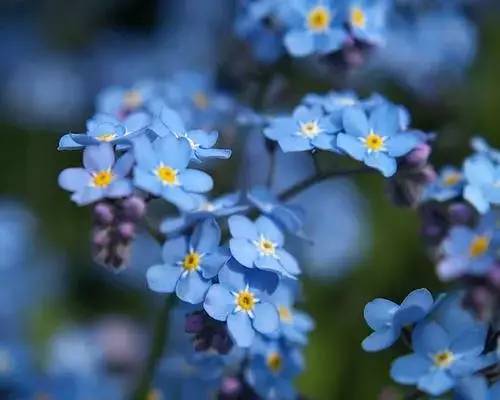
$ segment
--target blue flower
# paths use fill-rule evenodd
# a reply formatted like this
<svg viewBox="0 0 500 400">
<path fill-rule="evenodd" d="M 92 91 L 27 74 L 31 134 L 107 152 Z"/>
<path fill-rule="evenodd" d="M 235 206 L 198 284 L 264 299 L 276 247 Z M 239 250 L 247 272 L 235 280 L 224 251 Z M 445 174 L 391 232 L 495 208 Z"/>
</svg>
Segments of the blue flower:
<svg viewBox="0 0 500 400">
<path fill-rule="evenodd" d="M 198 201 L 191 193 L 202 193 L 211 190 L 213 186 L 213 180 L 209 175 L 201 171 L 187 168 L 191 158 L 192 150 L 187 140 L 183 138 L 179 139 L 171 135 L 156 139 L 152 144 L 145 136 L 134 138 L 133 143 L 137 165 L 134 170 L 134 183 L 137 187 L 157 196 L 160 196 L 184 210 L 194 210 L 198 205 Z"/>
<path fill-rule="evenodd" d="M 492 360 L 481 355 L 484 349 L 487 330 L 475 328 L 466 331 L 458 337 L 453 338 L 436 322 L 430 321 L 417 326 L 412 335 L 412 342 L 415 353 L 401 357 L 395 360 L 391 367 L 391 377 L 398 383 L 410 385 L 417 385 L 418 389 L 435 396 L 441 395 L 455 386 L 461 378 L 471 375 L 491 364 Z"/>
<path fill-rule="evenodd" d="M 193 304 L 197 304 L 203 301 L 213 279 L 218 273 L 223 264 L 229 259 L 229 254 L 219 247 L 221 236 L 220 227 L 214 219 L 208 219 L 196 226 L 191 238 L 179 237 L 165 242 L 163 249 L 163 256 L 164 264 L 151 266 L 147 272 L 147 279 L 150 289 L 162 293 L 171 293 L 175 291 L 180 300 Z"/>
<path fill-rule="evenodd" d="M 358 97 L 354 92 L 350 91 L 345 91 L 337 92 L 333 91 L 324 95 L 310 94 L 306 95 L 302 101 L 305 105 L 312 106 L 321 106 L 328 113 L 332 113 L 341 111 L 347 107 L 348 107 L 360 104 L 360 101 Z"/>
<path fill-rule="evenodd" d="M 421 320 L 428 314 L 432 307 L 433 303 L 433 299 L 431 293 L 426 289 L 419 289 L 410 293 L 403 301 L 400 305 L 388 300 L 381 298 L 376 299 L 367 304 L 364 310 L 364 317 L 367 323 L 374 332 L 362 341 L 362 346 L 365 351 L 379 351 L 390 347 L 400 337 L 403 327 L 413 324 Z"/>
<path fill-rule="evenodd" d="M 454 400 L 496 400 L 500 398 L 500 382 L 497 382 L 488 387 L 488 383 L 485 377 L 480 375 L 463 378 L 455 388 L 455 393 Z"/>
<path fill-rule="evenodd" d="M 278 141 L 281 148 L 284 152 L 302 151 L 311 150 L 315 148 L 326 150 L 333 150 L 335 147 L 335 133 L 340 131 L 341 127 L 325 116 L 320 107 L 315 107 L 309 108 L 305 106 L 300 106 L 295 109 L 292 117 L 280 117 L 272 119 L 269 127 L 264 130 L 264 135 L 270 139 Z"/>
<path fill-rule="evenodd" d="M 270 297 L 273 304 L 277 307 L 280 319 L 280 324 L 279 335 L 284 337 L 287 342 L 298 345 L 303 345 L 307 344 L 307 336 L 314 328 L 314 322 L 310 316 L 306 313 L 298 310 L 293 307 L 297 296 L 298 288 L 297 281 L 289 279 L 283 278 L 274 292 Z"/>
<path fill-rule="evenodd" d="M 195 223 L 209 217 L 220 217 L 227 216 L 241 212 L 249 208 L 247 205 L 240 205 L 241 196 L 240 193 L 231 193 L 219 197 L 209 201 L 206 196 L 195 194 L 192 195 L 196 197 L 198 205 L 196 209 L 190 212 L 184 213 L 177 217 L 170 217 L 165 219 L 160 226 L 160 231 L 169 235 L 173 235 L 186 229 L 193 225 Z"/>
<path fill-rule="evenodd" d="M 435 181 L 431 183 L 426 187 L 422 196 L 422 201 L 426 201 L 431 199 L 442 202 L 450 200 L 462 194 L 464 179 L 462 172 L 458 169 L 453 167 L 445 167 L 440 171 L 439 175 Z"/>
<path fill-rule="evenodd" d="M 214 149 L 213 147 L 217 141 L 218 137 L 218 133 L 214 131 L 209 133 L 202 130 L 187 130 L 181 117 L 177 112 L 170 108 L 164 107 L 160 115 L 151 128 L 158 136 L 162 137 L 171 134 L 178 138 L 186 138 L 188 141 L 193 151 L 193 155 L 194 159 L 199 160 L 214 158 L 221 159 L 228 159 L 231 154 L 231 150 L 225 149 Z"/>
<path fill-rule="evenodd" d="M 297 394 L 293 384 L 294 380 L 304 367 L 304 363 L 302 355 L 299 349 L 294 347 L 285 346 L 282 342 L 274 340 L 269 340 L 259 337 L 252 348 L 249 366 L 245 373 L 245 379 L 249 384 L 263 399 L 276 400 L 280 399 L 289 400 L 297 399 Z"/>
<path fill-rule="evenodd" d="M 300 236 L 304 236 L 303 232 L 304 218 L 304 212 L 300 207 L 296 206 L 282 204 L 276 196 L 263 186 L 256 186 L 247 193 L 247 199 L 263 213 L 274 221 L 282 228 L 292 234 Z"/>
<path fill-rule="evenodd" d="M 438 267 L 438 274 L 442 280 L 454 279 L 467 274 L 471 275 L 480 276 L 484 275 L 492 266 L 495 260 L 496 254 L 496 246 L 499 240 L 498 218 L 496 213 L 492 212 L 488 214 L 484 215 L 476 229 L 472 229 L 466 226 L 455 226 L 451 228 L 449 235 L 444 241 L 442 245 L 443 258 Z"/>
<path fill-rule="evenodd" d="M 388 3 L 384 0 L 351 0 L 349 5 L 348 14 L 348 22 L 353 36 L 359 40 L 374 44 L 383 44 L 385 41 L 386 15 L 387 17 Z"/>
<path fill-rule="evenodd" d="M 284 243 L 284 236 L 280 229 L 268 217 L 260 216 L 254 223 L 246 217 L 239 215 L 233 215 L 228 220 L 229 227 L 232 237 L 229 243 L 231 253 L 236 260 L 244 266 L 248 268 L 255 267 L 259 269 L 276 272 L 281 275 L 294 278 L 300 271 L 297 261 L 286 251 L 282 247 Z"/>
<path fill-rule="evenodd" d="M 343 45 L 348 37 L 346 32 L 342 26 L 342 14 L 338 8 L 333 6 L 332 1 L 328 0 L 297 0 L 293 5 L 300 17 L 296 19 L 284 37 L 285 46 L 291 55 L 299 57 L 306 56 L 315 53 L 325 54 L 333 52 L 340 49 Z"/>
<path fill-rule="evenodd" d="M 500 205 L 500 166 L 495 163 L 487 156 L 481 154 L 468 158 L 464 164 L 464 173 L 466 180 L 466 185 L 464 191 L 464 198 L 468 201 L 481 213 L 485 213 L 489 211 L 491 205 Z"/>
<path fill-rule="evenodd" d="M 419 142 L 416 135 L 406 132 L 400 132 L 400 122 L 398 109 L 389 105 L 381 105 L 374 108 L 368 117 L 367 113 L 359 106 L 350 107 L 345 109 L 342 119 L 345 133 L 339 133 L 337 137 L 337 146 L 357 160 L 362 161 L 368 166 L 380 170 L 385 177 L 393 176 L 397 169 L 397 163 L 395 157 L 400 157 L 410 152 Z"/>
<path fill-rule="evenodd" d="M 475 137 L 471 139 L 471 145 L 475 152 L 486 156 L 491 159 L 494 163 L 500 163 L 500 151 L 490 146 L 483 138 L 479 137 Z"/>
<path fill-rule="evenodd" d="M 103 114 L 99 114 L 95 116 L 87 122 L 87 132 L 82 134 L 74 134 L 70 133 L 63 136 L 60 140 L 58 150 L 68 150 L 79 149 L 85 146 L 92 145 L 97 145 L 104 142 L 115 144 L 121 144 L 128 143 L 129 139 L 143 132 L 145 128 L 149 125 L 151 119 L 148 114 L 142 112 L 139 112 L 128 115 L 122 122 L 109 115 Z"/>
<path fill-rule="evenodd" d="M 227 321 L 227 325 L 230 336 L 239 347 L 251 347 L 256 332 L 264 334 L 271 334 L 279 328 L 279 319 L 278 312 L 275 306 L 266 300 L 267 293 L 274 291 L 278 282 L 277 275 L 263 271 L 246 269 L 232 259 L 218 273 L 219 283 L 211 286 L 207 294 L 203 305 L 206 312 L 213 318 L 220 321 Z"/>
<path fill-rule="evenodd" d="M 61 172 L 58 179 L 60 187 L 73 193 L 71 199 L 79 205 L 86 205 L 105 198 L 119 198 L 131 194 L 132 190 L 132 185 L 129 179 L 126 178 L 132 167 L 134 160 L 130 153 L 125 153 L 115 164 L 115 157 L 112 145 L 104 143 L 97 146 L 92 146 L 86 147 L 83 153 L 83 162 L 84 168 L 68 168 Z"/>
</svg>

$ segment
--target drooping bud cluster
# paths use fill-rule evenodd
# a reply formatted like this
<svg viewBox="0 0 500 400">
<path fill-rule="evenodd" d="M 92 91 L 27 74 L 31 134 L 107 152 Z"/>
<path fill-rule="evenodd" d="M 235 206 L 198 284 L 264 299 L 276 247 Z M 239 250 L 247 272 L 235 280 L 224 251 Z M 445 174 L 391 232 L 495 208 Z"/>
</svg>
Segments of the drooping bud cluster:
<svg viewBox="0 0 500 400">
<path fill-rule="evenodd" d="M 205 311 L 196 311 L 186 316 L 185 329 L 186 333 L 193 334 L 193 346 L 196 351 L 207 351 L 210 349 L 214 350 L 220 354 L 227 354 L 232 349 L 233 343 L 228 333 L 226 324 L 215 320 L 209 317 Z"/>
<path fill-rule="evenodd" d="M 94 226 L 92 234 L 92 242 L 93 258 L 100 264 L 118 271 L 126 265 L 130 254 L 130 245 L 136 234 L 136 225 L 144 215 L 146 210 L 146 204 L 143 198 L 136 196 L 131 196 L 123 199 L 112 201 L 109 200 L 100 202 L 95 205 L 93 210 L 94 220 Z"/>
</svg>

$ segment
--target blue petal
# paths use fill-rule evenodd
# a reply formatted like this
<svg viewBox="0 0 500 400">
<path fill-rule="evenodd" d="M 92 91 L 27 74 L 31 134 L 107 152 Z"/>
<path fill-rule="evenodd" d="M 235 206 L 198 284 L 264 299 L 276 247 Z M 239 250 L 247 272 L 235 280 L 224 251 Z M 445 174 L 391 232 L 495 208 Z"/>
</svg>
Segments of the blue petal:
<svg viewBox="0 0 500 400">
<path fill-rule="evenodd" d="M 403 133 L 395 135 L 387 140 L 386 145 L 389 155 L 393 157 L 399 157 L 404 155 L 408 153 L 413 149 L 414 149 L 419 142 L 415 135 L 411 134 Z"/>
<path fill-rule="evenodd" d="M 196 154 L 199 158 L 206 159 L 214 158 L 217 159 L 228 159 L 231 157 L 232 151 L 228 149 L 209 149 L 199 148 L 196 150 Z"/>
<path fill-rule="evenodd" d="M 160 115 L 160 119 L 176 136 L 181 135 L 185 133 L 186 129 L 183 121 L 178 113 L 172 109 L 165 106 L 161 111 Z"/>
<path fill-rule="evenodd" d="M 311 143 L 316 147 L 323 150 L 331 150 L 335 147 L 336 139 L 334 135 L 324 134 L 326 133 L 322 133 L 312 139 Z"/>
<path fill-rule="evenodd" d="M 153 143 L 153 149 L 154 149 L 158 159 L 166 165 L 178 170 L 184 170 L 187 166 L 191 158 L 192 150 L 188 141 L 184 138 L 177 138 L 173 136 L 166 136 L 156 139 Z"/>
<path fill-rule="evenodd" d="M 251 240 L 258 240 L 258 234 L 257 229 L 255 225 L 249 218 L 239 215 L 235 215 L 228 218 L 228 223 L 231 235 L 235 238 L 245 238 Z"/>
<path fill-rule="evenodd" d="M 229 290 L 236 292 L 243 290 L 246 286 L 248 282 L 246 275 L 246 268 L 237 263 L 234 259 L 230 259 L 220 270 L 218 276 L 220 284 L 221 284 Z"/>
<path fill-rule="evenodd" d="M 131 152 L 127 152 L 118 159 L 113 168 L 113 172 L 118 176 L 123 177 L 127 176 L 131 170 L 135 161 L 135 160 Z"/>
<path fill-rule="evenodd" d="M 201 193 L 209 191 L 213 188 L 213 181 L 211 177 L 206 173 L 198 170 L 191 169 L 187 169 L 179 174 L 179 180 L 181 184 L 186 191 L 192 192 Z"/>
<path fill-rule="evenodd" d="M 80 190 L 87 186 L 91 180 L 91 176 L 85 169 L 81 168 L 69 168 L 64 170 L 59 174 L 58 181 L 59 186 L 66 190 L 73 192 Z"/>
<path fill-rule="evenodd" d="M 319 53 L 324 54 L 330 53 L 337 50 L 341 48 L 345 42 L 347 37 L 346 33 L 340 29 L 331 29 L 325 34 L 315 35 L 314 40 L 315 47 Z"/>
<path fill-rule="evenodd" d="M 452 377 L 448 375 L 446 371 L 441 369 L 437 369 L 429 373 L 420 379 L 417 387 L 422 390 L 434 396 L 438 396 L 444 393 L 453 387 L 455 383 Z"/>
<path fill-rule="evenodd" d="M 291 255 L 286 251 L 283 249 L 278 249 L 277 254 L 279 261 L 283 268 L 287 271 L 288 275 L 293 275 L 293 276 L 297 275 L 301 273 L 297 260 Z"/>
<path fill-rule="evenodd" d="M 186 276 L 181 276 L 177 282 L 176 291 L 177 296 L 182 300 L 189 303 L 194 304 L 198 304 L 202 302 L 205 298 L 206 294 L 212 283 L 211 281 L 203 278 L 201 276 L 197 271 L 189 272 Z"/>
<path fill-rule="evenodd" d="M 133 138 L 132 142 L 134 153 L 135 158 L 137 163 L 140 168 L 149 171 L 153 170 L 157 165 L 158 161 L 156 155 L 154 151 L 151 143 L 146 136 L 141 136 Z"/>
<path fill-rule="evenodd" d="M 162 191 L 162 184 L 157 177 L 150 172 L 149 171 L 145 171 L 139 167 L 134 167 L 134 185 L 139 188 L 155 195 L 159 195 Z"/>
<path fill-rule="evenodd" d="M 256 267 L 260 269 L 265 271 L 269 271 L 277 273 L 282 276 L 285 276 L 291 278 L 295 277 L 287 271 L 276 258 L 268 256 L 258 256 L 254 263 Z"/>
<path fill-rule="evenodd" d="M 205 255 L 202 260 L 201 268 L 203 277 L 208 279 L 212 278 L 218 274 L 222 266 L 229 260 L 230 256 L 229 252 L 220 250 L 216 252 Z"/>
<path fill-rule="evenodd" d="M 370 154 L 366 154 L 364 161 L 369 166 L 378 170 L 382 172 L 385 177 L 390 177 L 395 174 L 397 168 L 397 164 L 395 159 L 382 152 L 373 152 Z"/>
<path fill-rule="evenodd" d="M 398 305 L 391 301 L 381 298 L 377 298 L 366 304 L 364 311 L 364 317 L 368 325 L 374 330 L 378 330 L 382 329 L 392 320 L 392 316 L 397 309 Z"/>
<path fill-rule="evenodd" d="M 279 326 L 279 316 L 276 307 L 269 303 L 262 302 L 255 305 L 254 311 L 255 317 L 253 323 L 254 328 L 259 332 L 263 334 L 269 334 L 277 330 Z"/>
<path fill-rule="evenodd" d="M 311 54 L 314 50 L 314 38 L 305 31 L 299 30 L 295 30 L 297 31 L 292 31 L 286 34 L 284 38 L 284 43 L 289 53 L 296 57 L 300 57 L 305 56 Z"/>
<path fill-rule="evenodd" d="M 195 197 L 194 197 L 179 187 L 162 186 L 161 190 L 161 194 L 164 199 L 176 205 L 179 209 L 187 211 L 191 211 L 197 208 L 198 202 Z"/>
<path fill-rule="evenodd" d="M 450 338 L 446 331 L 438 324 L 436 322 L 430 321 L 416 326 L 412 334 L 412 342 L 415 352 L 427 356 L 448 349 L 450 344 Z"/>
<path fill-rule="evenodd" d="M 109 169 L 113 166 L 115 160 L 114 153 L 112 145 L 107 143 L 103 143 L 96 146 L 89 146 L 84 149 L 83 158 L 83 163 L 86 169 L 92 171 L 100 171 L 104 170 Z"/>
<path fill-rule="evenodd" d="M 475 327 L 469 330 L 468 330 L 459 336 L 451 342 L 450 350 L 457 354 L 461 355 L 470 356 L 477 356 L 481 354 L 484 350 L 487 333 L 487 330 L 482 327 Z"/>
<path fill-rule="evenodd" d="M 225 321 L 230 313 L 232 312 L 235 306 L 234 303 L 234 298 L 231 294 L 225 287 L 220 284 L 215 284 L 211 286 L 206 295 L 203 306 L 205 311 L 213 318 L 220 321 Z"/>
<path fill-rule="evenodd" d="M 231 337 L 239 347 L 250 347 L 252 343 L 255 336 L 255 332 L 252 326 L 250 318 L 245 312 L 236 312 L 229 314 L 227 320 L 227 326 Z"/>
<path fill-rule="evenodd" d="M 399 335 L 397 331 L 392 327 L 387 327 L 387 328 L 380 330 L 374 332 L 364 339 L 362 343 L 362 347 L 365 351 L 369 352 L 373 352 L 380 351 L 389 347 L 398 339 Z"/>
<path fill-rule="evenodd" d="M 133 189 L 131 182 L 127 179 L 119 179 L 121 180 L 116 180 L 111 183 L 105 190 L 106 196 L 112 198 L 118 198 L 127 196 L 131 194 Z"/>
<path fill-rule="evenodd" d="M 87 205 L 92 203 L 105 197 L 105 193 L 103 189 L 95 187 L 87 186 L 76 192 L 75 191 L 71 197 L 73 201 L 80 205 Z"/>
<path fill-rule="evenodd" d="M 162 254 L 163 260 L 167 263 L 172 264 L 176 264 L 177 262 L 182 261 L 184 257 L 188 251 L 188 245 L 187 240 L 184 236 L 180 236 L 166 241 L 163 245 L 162 250 Z"/>
<path fill-rule="evenodd" d="M 411 354 L 400 357 L 392 363 L 390 374 L 395 381 L 402 384 L 415 384 L 424 376 L 428 373 L 432 366 L 431 360 L 417 354 Z"/>
<path fill-rule="evenodd" d="M 467 185 L 464 190 L 464 195 L 463 193 L 464 198 L 476 208 L 479 213 L 483 214 L 487 213 L 490 209 L 490 205 L 483 193 L 481 189 L 477 186 Z"/>
<path fill-rule="evenodd" d="M 373 110 L 371 114 L 369 123 L 374 132 L 379 135 L 384 136 L 390 137 L 394 135 L 398 132 L 399 128 L 399 114 L 397 108 L 391 105 L 384 104 L 379 106 L 378 106 Z"/>
<path fill-rule="evenodd" d="M 345 109 L 342 116 L 342 121 L 344 129 L 347 134 L 352 136 L 359 137 L 368 135 L 370 128 L 369 130 L 368 120 L 366 114 L 361 107 L 357 106 L 353 106 Z"/>
<path fill-rule="evenodd" d="M 342 150 L 355 159 L 359 161 L 362 161 L 366 153 L 366 149 L 358 138 L 347 134 L 339 133 L 337 137 L 337 147 Z"/>
<path fill-rule="evenodd" d="M 469 183 L 476 186 L 492 184 L 495 179 L 495 167 L 491 161 L 484 157 L 473 157 L 466 160 L 464 164 L 464 174 L 466 178 Z"/>
<path fill-rule="evenodd" d="M 219 244 L 221 239 L 221 231 L 219 226 L 215 219 L 211 218 L 205 220 L 196 226 L 193 232 L 190 242 L 192 247 L 197 251 L 201 253 L 209 253 L 215 250 Z"/>
<path fill-rule="evenodd" d="M 280 229 L 276 225 L 273 221 L 268 218 L 264 216 L 260 216 L 255 222 L 257 229 L 258 233 L 262 235 L 267 239 L 277 244 L 278 248 L 279 247 L 283 246 L 284 242 L 284 236 Z"/>
<path fill-rule="evenodd" d="M 59 142 L 58 146 L 58 150 L 72 150 L 79 149 L 83 146 L 74 141 L 72 138 L 72 134 L 64 134 L 66 135 L 62 136 Z"/>
<path fill-rule="evenodd" d="M 246 239 L 238 238 L 231 238 L 229 244 L 231 253 L 236 260 L 243 265 L 248 268 L 252 268 L 254 263 L 258 256 L 258 252 L 255 245 Z"/>
<path fill-rule="evenodd" d="M 313 149 L 313 147 L 309 139 L 296 135 L 288 135 L 290 136 L 285 136 L 279 139 L 279 144 L 283 152 L 287 152 L 306 151 Z"/>
<path fill-rule="evenodd" d="M 149 288 L 154 291 L 162 293 L 170 293 L 174 291 L 178 280 L 182 272 L 182 268 L 169 265 L 155 265 L 147 269 L 146 276 Z"/>
<path fill-rule="evenodd" d="M 201 130 L 192 130 L 188 132 L 188 137 L 201 147 L 201 148 L 208 149 L 214 146 L 218 139 L 218 133 L 215 131 L 208 132 Z"/>
</svg>

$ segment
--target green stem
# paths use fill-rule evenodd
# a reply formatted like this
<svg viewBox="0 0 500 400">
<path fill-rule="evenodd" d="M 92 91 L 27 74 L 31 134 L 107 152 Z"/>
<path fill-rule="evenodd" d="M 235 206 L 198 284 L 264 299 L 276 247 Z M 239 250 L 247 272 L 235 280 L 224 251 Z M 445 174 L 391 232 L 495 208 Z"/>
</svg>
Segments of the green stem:
<svg viewBox="0 0 500 400">
<path fill-rule="evenodd" d="M 154 374 L 164 350 L 167 338 L 168 320 L 169 312 L 175 300 L 175 295 L 168 295 L 165 300 L 162 308 L 155 324 L 154 333 L 152 340 L 152 344 L 145 368 L 132 397 L 133 400 L 146 400 L 151 389 L 151 384 L 154 377 Z"/>
</svg>

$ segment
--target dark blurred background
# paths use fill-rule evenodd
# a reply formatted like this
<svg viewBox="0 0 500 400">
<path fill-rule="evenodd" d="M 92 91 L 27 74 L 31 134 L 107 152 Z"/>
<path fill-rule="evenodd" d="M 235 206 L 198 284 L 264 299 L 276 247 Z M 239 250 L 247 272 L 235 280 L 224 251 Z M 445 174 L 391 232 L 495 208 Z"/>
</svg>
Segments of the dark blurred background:
<svg viewBox="0 0 500 400">
<path fill-rule="evenodd" d="M 86 118 L 91 116 L 96 92 L 111 84 L 129 84 L 143 77 L 164 78 L 180 67 L 212 71 L 228 61 L 224 46 L 231 46 L 233 4 L 229 0 L 216 2 L 143 0 L 42 0 L 38 1 L 2 0 L 0 8 L 0 273 L 1 311 L 8 324 L 2 324 L 1 340 L 20 335 L 35 346 L 37 358 L 44 365 L 54 334 L 69 326 L 80 327 L 112 317 L 126 320 L 147 334 L 151 329 L 158 303 L 156 296 L 147 291 L 144 275 L 148 260 L 143 257 L 123 274 L 115 275 L 92 263 L 88 239 L 91 226 L 90 209 L 76 207 L 57 185 L 57 177 L 62 168 L 79 165 L 81 153 L 56 151 L 58 139 L 64 132 L 82 132 Z M 373 399 L 390 382 L 388 368 L 389 362 L 406 349 L 396 347 L 377 355 L 365 354 L 359 344 L 369 332 L 362 317 L 363 306 L 374 297 L 386 297 L 399 301 L 414 288 L 427 287 L 436 294 L 445 287 L 437 280 L 419 234 L 419 220 L 415 210 L 395 207 L 386 195 L 383 178 L 370 175 L 339 185 L 344 194 L 332 201 L 338 209 L 325 210 L 334 217 L 354 199 L 359 206 L 352 212 L 357 221 L 355 234 L 343 235 L 342 227 L 332 227 L 331 243 L 348 241 L 349 256 L 311 262 L 305 280 L 305 307 L 316 319 L 317 327 L 306 350 L 307 368 L 299 382 L 303 393 L 314 399 Z M 409 108 L 416 128 L 439 133 L 431 160 L 435 165 L 458 164 L 470 152 L 469 141 L 474 134 L 482 134 L 493 145 L 500 146 L 500 16 L 486 13 L 479 20 L 476 58 L 463 77 L 435 93 L 432 87 L 421 87 L 418 91 L 386 78 L 352 80 L 363 95 L 376 91 Z M 326 81 L 311 78 L 296 68 L 292 75 L 297 99 L 312 87 L 320 92 L 335 88 Z M 156 260 L 158 247 L 142 235 L 138 241 L 152 261 Z M 227 188 L 235 177 L 217 174 Z"/>
</svg>

